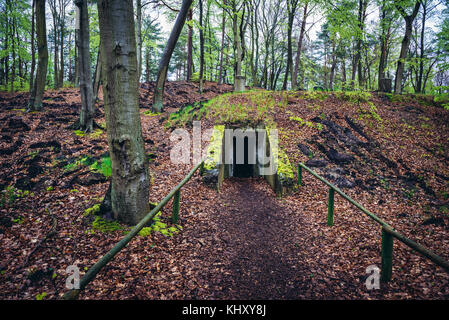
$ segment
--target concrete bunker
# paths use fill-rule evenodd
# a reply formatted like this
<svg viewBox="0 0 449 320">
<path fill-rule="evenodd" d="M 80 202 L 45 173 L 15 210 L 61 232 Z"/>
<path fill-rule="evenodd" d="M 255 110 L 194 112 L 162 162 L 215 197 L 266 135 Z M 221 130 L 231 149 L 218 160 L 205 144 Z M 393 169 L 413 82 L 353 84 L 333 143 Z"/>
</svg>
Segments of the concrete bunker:
<svg viewBox="0 0 449 320">
<path fill-rule="evenodd" d="M 215 126 L 206 154 L 204 166 L 201 172 L 203 176 L 203 181 L 211 186 L 220 190 L 224 179 L 231 177 L 245 178 L 262 176 L 267 181 L 278 196 L 285 195 L 295 187 L 293 170 L 285 153 L 279 148 L 278 144 L 277 131 L 266 128 L 263 124 L 255 127 L 221 126 Z"/>
</svg>

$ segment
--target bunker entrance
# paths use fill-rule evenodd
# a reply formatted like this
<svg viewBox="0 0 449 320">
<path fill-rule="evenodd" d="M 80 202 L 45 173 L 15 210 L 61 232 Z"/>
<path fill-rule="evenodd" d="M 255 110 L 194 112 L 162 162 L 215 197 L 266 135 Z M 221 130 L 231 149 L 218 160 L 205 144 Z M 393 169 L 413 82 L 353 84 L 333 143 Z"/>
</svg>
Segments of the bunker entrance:
<svg viewBox="0 0 449 320">
<path fill-rule="evenodd" d="M 249 145 L 248 137 L 244 137 L 244 143 L 243 150 L 240 150 L 244 153 L 243 156 L 244 160 L 242 164 L 237 163 L 237 138 L 233 136 L 233 164 L 232 162 L 233 168 L 233 176 L 235 177 L 246 178 L 252 177 L 255 175 L 254 164 L 250 164 L 249 161 L 249 148 L 248 143 Z"/>
<path fill-rule="evenodd" d="M 219 191 L 225 178 L 232 177 L 246 178 L 262 176 L 270 185 L 277 195 L 282 196 L 294 188 L 294 173 L 287 156 L 284 151 L 278 147 L 277 134 L 277 130 L 264 127 L 263 125 L 253 128 L 225 127 L 224 125 L 216 125 L 214 129 L 203 166 L 202 170 L 203 182 L 209 185 L 214 185 Z"/>
<path fill-rule="evenodd" d="M 265 128 L 226 128 L 229 129 L 224 135 L 224 160 L 225 168 L 224 177 L 233 177 L 246 178 L 260 176 L 261 174 L 261 159 L 269 153 Z"/>
</svg>

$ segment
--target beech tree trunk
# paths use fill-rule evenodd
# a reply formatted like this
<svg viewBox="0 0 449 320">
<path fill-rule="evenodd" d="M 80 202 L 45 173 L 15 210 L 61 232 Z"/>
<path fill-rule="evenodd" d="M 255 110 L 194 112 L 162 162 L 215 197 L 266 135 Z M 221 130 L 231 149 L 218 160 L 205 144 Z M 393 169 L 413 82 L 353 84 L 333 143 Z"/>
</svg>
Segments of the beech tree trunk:
<svg viewBox="0 0 449 320">
<path fill-rule="evenodd" d="M 32 3 L 32 14 L 31 19 L 32 17 L 31 34 L 31 64 L 30 77 L 29 86 L 30 94 L 31 92 L 33 87 L 35 68 L 35 0 L 33 0 Z"/>
<path fill-rule="evenodd" d="M 200 9 L 199 16 L 200 36 L 200 65 L 199 86 L 199 92 L 201 93 L 203 92 L 204 72 L 204 41 L 203 20 L 203 1 L 199 0 L 199 11 Z"/>
<path fill-rule="evenodd" d="M 301 61 L 302 45 L 305 33 L 306 22 L 308 13 L 308 1 L 306 1 L 305 5 L 304 3 L 303 17 L 301 25 L 300 35 L 298 41 L 298 45 L 296 57 L 295 62 L 295 68 L 294 66 L 291 82 L 292 80 L 292 90 L 297 90 L 298 88 L 298 81 L 297 83 L 298 78 L 299 66 Z"/>
<path fill-rule="evenodd" d="M 292 38 L 292 30 L 294 18 L 296 11 L 298 0 L 287 0 L 288 23 L 287 28 L 288 26 L 287 35 L 287 64 L 283 83 L 282 90 L 287 90 L 288 79 L 289 75 L 293 77 L 293 61 Z"/>
<path fill-rule="evenodd" d="M 95 72 L 95 76 L 94 78 L 92 88 L 93 86 L 93 105 L 94 103 L 94 106 L 98 99 L 98 94 L 100 85 L 101 85 L 103 73 L 102 67 L 101 48 L 101 44 L 99 45 L 97 56 L 97 60 Z"/>
<path fill-rule="evenodd" d="M 90 132 L 93 131 L 93 116 L 94 112 L 93 105 L 93 93 L 90 60 L 89 37 L 89 21 L 87 4 L 87 0 L 75 0 L 75 4 L 77 8 L 77 24 L 75 28 L 78 35 L 76 44 L 78 48 L 79 56 L 78 63 L 79 67 L 81 103 L 82 101 L 80 116 L 80 129 L 86 132 Z"/>
<path fill-rule="evenodd" d="M 136 30 L 137 40 L 137 53 L 138 73 L 138 81 L 140 82 L 142 67 L 142 15 L 142 5 L 141 0 L 136 0 L 136 26 L 137 32 Z"/>
<path fill-rule="evenodd" d="M 185 23 L 188 11 L 191 5 L 193 0 L 183 0 L 181 8 L 179 12 L 173 28 L 163 53 L 159 66 L 155 89 L 154 94 L 152 110 L 156 112 L 162 112 L 163 108 L 163 101 L 164 87 L 167 76 L 168 67 L 171 59 L 172 54 L 174 50 L 180 34 Z"/>
<path fill-rule="evenodd" d="M 32 111 L 40 111 L 42 108 L 42 100 L 46 82 L 48 62 L 48 54 L 47 39 L 46 30 L 45 7 L 45 0 L 36 0 L 35 4 L 36 24 L 36 29 L 38 49 L 38 65 L 36 75 L 34 82 L 32 91 L 30 96 L 29 105 L 28 109 Z"/>
<path fill-rule="evenodd" d="M 389 44 L 390 32 L 391 27 L 389 22 L 386 21 L 387 15 L 387 10 L 383 2 L 381 9 L 381 16 L 382 32 L 380 40 L 381 44 L 381 53 L 379 63 L 378 76 L 378 80 L 379 89 L 380 91 L 380 85 L 382 81 L 385 77 L 385 70 L 387 63 L 387 53 Z M 384 25 L 388 23 L 388 26 Z"/>
<path fill-rule="evenodd" d="M 421 1 L 419 0 L 415 4 L 414 10 L 411 15 L 407 15 L 404 9 L 400 5 L 396 4 L 395 5 L 397 9 L 403 17 L 405 21 L 405 33 L 404 37 L 402 41 L 401 50 L 397 65 L 395 81 L 395 85 L 394 92 L 398 94 L 402 93 L 402 83 L 405 64 L 405 59 L 406 59 L 410 44 L 413 25 L 413 22 L 418 14 L 421 3 Z"/>
<path fill-rule="evenodd" d="M 111 185 L 111 207 L 114 218 L 128 224 L 133 225 L 140 221 L 149 211 L 149 191 L 148 164 L 142 135 L 138 99 L 138 77 L 133 0 L 98 0 L 98 6 L 102 59 L 105 73 L 103 90 L 104 94 L 107 135 L 112 168 Z"/>
<path fill-rule="evenodd" d="M 190 81 L 192 76 L 193 56 L 193 28 L 191 24 L 188 24 L 188 33 L 187 54 L 187 68 L 186 77 L 187 81 Z M 193 14 L 192 9 L 189 9 L 188 14 L 188 21 L 192 21 L 193 23 Z"/>
<path fill-rule="evenodd" d="M 223 9 L 222 14 L 222 26 L 221 33 L 222 31 L 221 38 L 221 46 L 219 67 L 218 84 L 222 84 L 223 82 L 223 62 L 225 38 L 225 26 L 226 20 L 225 9 Z M 223 5 L 226 5 L 226 0 L 223 0 Z"/>
</svg>

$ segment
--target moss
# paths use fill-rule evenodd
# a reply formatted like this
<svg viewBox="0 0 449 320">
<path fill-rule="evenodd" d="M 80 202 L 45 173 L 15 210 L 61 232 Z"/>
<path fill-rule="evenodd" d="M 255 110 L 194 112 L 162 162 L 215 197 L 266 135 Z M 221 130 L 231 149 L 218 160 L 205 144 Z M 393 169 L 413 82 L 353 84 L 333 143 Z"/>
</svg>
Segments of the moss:
<svg viewBox="0 0 449 320">
<path fill-rule="evenodd" d="M 89 208 L 88 208 L 84 211 L 83 216 L 87 216 L 97 214 L 100 210 L 100 208 L 101 204 L 95 204 L 95 205 Z"/>
<path fill-rule="evenodd" d="M 285 182 L 294 179 L 294 173 L 287 155 L 279 146 L 275 147 L 271 140 L 270 129 L 271 128 L 267 128 L 267 133 L 271 150 L 272 156 L 274 160 L 277 165 L 277 176 L 281 182 Z"/>
<path fill-rule="evenodd" d="M 95 131 L 89 134 L 89 137 L 92 138 L 98 138 L 103 134 L 103 130 L 100 129 L 96 129 Z"/>
<path fill-rule="evenodd" d="M 278 168 L 277 172 L 278 176 L 281 181 L 293 180 L 294 178 L 294 173 L 287 155 L 286 154 L 282 149 L 279 149 L 278 156 Z"/>
<path fill-rule="evenodd" d="M 92 223 L 92 227 L 97 230 L 104 233 L 107 233 L 123 229 L 123 227 L 118 222 L 114 221 L 109 221 L 100 217 L 96 217 L 94 221 Z"/>
<path fill-rule="evenodd" d="M 52 191 L 55 189 L 51 186 L 50 186 L 45 189 L 48 191 Z"/>
<path fill-rule="evenodd" d="M 216 168 L 217 164 L 221 163 L 220 159 L 223 139 L 224 134 L 225 126 L 221 125 L 216 125 L 218 126 L 214 126 L 214 130 L 207 150 L 206 157 L 204 163 L 203 170 L 207 171 Z"/>
<path fill-rule="evenodd" d="M 112 174 L 111 160 L 110 157 L 104 157 L 100 160 L 95 162 L 91 165 L 90 164 L 90 169 L 94 172 L 103 174 L 106 178 L 110 177 Z"/>
<path fill-rule="evenodd" d="M 80 130 L 76 130 L 74 131 L 75 135 L 76 135 L 80 137 L 84 137 L 86 134 L 84 131 Z"/>
<path fill-rule="evenodd" d="M 144 114 L 150 117 L 152 117 L 160 115 L 160 113 L 153 113 L 152 110 L 148 110 L 144 112 Z"/>
<path fill-rule="evenodd" d="M 138 235 L 144 237 L 148 236 L 152 233 L 154 232 L 158 232 L 166 236 L 170 237 L 179 232 L 179 230 L 182 230 L 182 227 L 178 225 L 168 227 L 166 223 L 161 222 L 161 214 L 162 213 L 158 212 L 153 219 L 153 224 L 149 227 L 145 227 L 139 231 Z"/>
<path fill-rule="evenodd" d="M 362 91 L 347 91 L 342 94 L 342 96 L 343 100 L 347 101 L 353 104 L 357 104 L 369 102 L 372 98 L 372 94 L 368 92 Z"/>
</svg>

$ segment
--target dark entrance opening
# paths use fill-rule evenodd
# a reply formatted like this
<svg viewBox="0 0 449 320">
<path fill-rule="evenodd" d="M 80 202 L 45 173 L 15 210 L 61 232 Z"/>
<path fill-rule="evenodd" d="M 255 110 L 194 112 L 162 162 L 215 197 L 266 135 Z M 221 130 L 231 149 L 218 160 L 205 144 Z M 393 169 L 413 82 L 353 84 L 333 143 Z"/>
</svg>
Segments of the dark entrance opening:
<svg viewBox="0 0 449 320">
<path fill-rule="evenodd" d="M 254 175 L 255 164 L 249 164 L 249 148 L 248 137 L 244 137 L 244 163 L 242 164 L 238 164 L 237 161 L 237 154 L 236 149 L 237 151 L 236 137 L 233 137 L 233 176 L 236 177 L 244 178 L 253 177 Z"/>
</svg>

